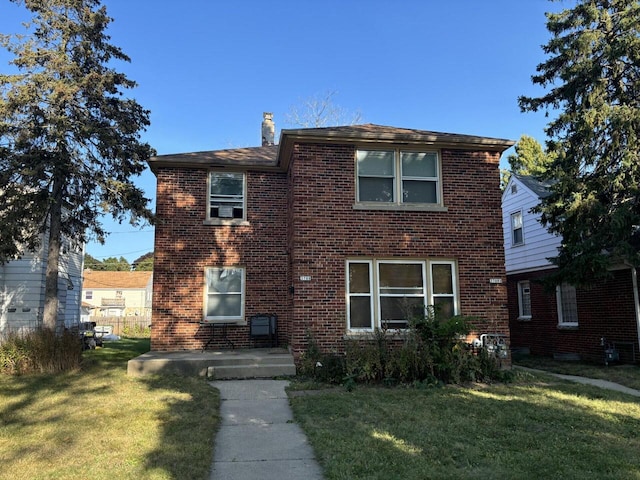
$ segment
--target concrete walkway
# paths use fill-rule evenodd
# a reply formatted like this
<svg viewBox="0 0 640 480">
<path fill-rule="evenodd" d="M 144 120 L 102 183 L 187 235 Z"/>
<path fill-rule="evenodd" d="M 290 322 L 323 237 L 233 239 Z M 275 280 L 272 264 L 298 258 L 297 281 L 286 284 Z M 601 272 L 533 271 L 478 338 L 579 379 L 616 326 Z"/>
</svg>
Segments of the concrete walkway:
<svg viewBox="0 0 640 480">
<path fill-rule="evenodd" d="M 216 437 L 214 456 L 210 480 L 250 480 L 323 479 L 322 471 L 304 433 L 298 425 L 294 423 L 285 388 L 289 382 L 280 380 L 228 380 L 211 382 L 211 385 L 219 390 L 221 395 L 221 425 Z"/>
<path fill-rule="evenodd" d="M 602 388 L 616 391 L 628 394 L 633 396 L 640 397 L 640 391 L 612 382 L 604 380 L 582 377 L 578 376 L 554 373 L 537 369 L 519 366 L 514 366 L 516 368 L 527 371 L 546 374 L 565 380 L 583 384 L 592 385 Z"/>
</svg>

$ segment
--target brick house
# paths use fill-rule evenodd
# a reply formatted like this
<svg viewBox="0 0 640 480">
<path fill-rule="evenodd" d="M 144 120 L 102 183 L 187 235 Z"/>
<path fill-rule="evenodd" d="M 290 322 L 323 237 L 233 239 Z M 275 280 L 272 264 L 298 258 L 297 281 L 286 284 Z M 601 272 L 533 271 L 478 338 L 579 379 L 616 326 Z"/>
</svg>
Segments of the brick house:
<svg viewBox="0 0 640 480">
<path fill-rule="evenodd" d="M 612 269 L 610 278 L 589 288 L 576 288 L 568 284 L 558 285 L 554 291 L 545 288 L 542 282 L 556 267 L 547 259 L 556 256 L 561 238 L 550 233 L 539 223 L 540 215 L 530 211 L 548 194 L 548 185 L 527 176 L 512 175 L 503 194 L 503 225 L 511 339 L 511 348 L 536 355 L 560 358 L 580 358 L 588 361 L 603 362 L 605 358 L 605 349 L 614 349 L 622 362 L 637 362 L 639 347 L 640 306 L 638 302 L 636 272 L 632 269 L 622 265 Z"/>
<path fill-rule="evenodd" d="M 502 152 L 515 143 L 508 140 L 371 125 L 282 130 L 279 145 L 273 145 L 273 124 L 265 113 L 262 147 L 163 155 L 148 160 L 157 180 L 157 200 L 151 349 L 168 351 L 226 347 L 229 339 L 235 347 L 250 347 L 249 322 L 252 316 L 265 313 L 277 315 L 279 345 L 287 345 L 296 356 L 305 351 L 309 336 L 325 351 L 341 351 L 345 338 L 362 335 L 382 326 L 401 330 L 406 324 L 406 305 L 437 304 L 447 313 L 478 316 L 477 334 L 491 332 L 508 335 L 503 241 L 500 226 L 499 160 Z M 205 321 L 225 328 L 212 328 Z"/>
</svg>

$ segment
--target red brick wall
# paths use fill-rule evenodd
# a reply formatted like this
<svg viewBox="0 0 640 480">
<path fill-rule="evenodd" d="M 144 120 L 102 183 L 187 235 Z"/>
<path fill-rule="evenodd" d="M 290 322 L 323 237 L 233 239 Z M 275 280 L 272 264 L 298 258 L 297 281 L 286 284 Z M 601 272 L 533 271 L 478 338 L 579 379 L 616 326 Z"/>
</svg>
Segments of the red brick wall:
<svg viewBox="0 0 640 480">
<path fill-rule="evenodd" d="M 610 342 L 616 342 L 621 352 L 622 361 L 632 361 L 632 348 L 639 352 L 632 285 L 631 271 L 627 269 L 612 272 L 612 278 L 588 289 L 577 289 L 578 319 L 578 327 L 571 329 L 558 328 L 558 320 L 555 291 L 549 292 L 544 289 L 541 281 L 548 273 L 544 271 L 510 275 L 508 279 L 509 316 L 512 346 L 529 348 L 532 355 L 549 356 L 556 354 L 576 354 L 588 361 L 603 362 L 604 352 L 599 340 L 604 337 Z M 529 279 L 531 288 L 532 318 L 528 321 L 518 320 L 518 305 L 517 282 Z M 631 341 L 635 347 L 623 344 Z"/>
<path fill-rule="evenodd" d="M 290 190 L 292 197 L 292 276 L 295 289 L 292 316 L 292 346 L 297 354 L 305 349 L 307 332 L 311 332 L 323 350 L 341 350 L 346 329 L 345 260 L 360 256 L 382 258 L 440 258 L 457 260 L 461 313 L 485 319 L 478 324 L 478 332 L 498 332 L 508 335 L 508 325 L 498 166 L 498 153 L 442 150 L 443 196 L 448 212 L 425 212 L 354 210 L 355 196 L 354 146 L 306 145 L 296 146 L 291 167 L 293 181 Z M 299 281 L 301 275 L 312 276 L 311 282 Z M 490 284 L 490 278 L 500 278 L 503 284 Z"/>
<path fill-rule="evenodd" d="M 157 172 L 158 190 L 154 277 L 152 350 L 201 349 L 208 340 L 208 332 L 198 325 L 202 317 L 204 270 L 206 266 L 245 265 L 247 274 L 246 317 L 259 313 L 276 313 L 279 318 L 280 342 L 289 344 L 297 355 L 305 350 L 308 331 L 325 351 L 341 351 L 346 327 L 345 274 L 346 259 L 356 257 L 425 259 L 449 259 L 457 261 L 461 314 L 480 317 L 476 333 L 496 332 L 508 335 L 508 321 L 501 218 L 501 199 L 497 153 L 456 150 L 441 150 L 444 203 L 448 212 L 354 210 L 355 194 L 354 147 L 307 144 L 295 146 L 289 172 L 285 174 L 248 172 L 247 211 L 249 226 L 228 227 L 205 225 L 207 171 L 161 167 Z M 237 347 L 248 346 L 248 327 L 228 327 L 228 335 Z M 224 342 L 214 341 L 209 348 L 225 347 Z M 302 275 L 312 276 L 310 282 L 299 281 Z M 492 278 L 502 279 L 503 284 L 490 284 Z"/>
<path fill-rule="evenodd" d="M 247 177 L 247 226 L 224 226 L 204 225 L 207 205 L 207 172 L 203 170 L 164 168 L 157 171 L 157 194 L 152 329 L 152 350 L 201 349 L 209 339 L 210 327 L 201 327 L 199 323 L 203 317 L 204 267 L 237 265 L 246 267 L 246 318 L 259 313 L 273 313 L 278 315 L 280 337 L 284 340 L 288 333 L 288 296 L 286 225 L 286 174 L 275 173 L 248 172 Z M 227 335 L 237 347 L 249 347 L 248 326 L 227 328 Z M 227 346 L 220 340 L 211 343 L 211 348 Z"/>
</svg>

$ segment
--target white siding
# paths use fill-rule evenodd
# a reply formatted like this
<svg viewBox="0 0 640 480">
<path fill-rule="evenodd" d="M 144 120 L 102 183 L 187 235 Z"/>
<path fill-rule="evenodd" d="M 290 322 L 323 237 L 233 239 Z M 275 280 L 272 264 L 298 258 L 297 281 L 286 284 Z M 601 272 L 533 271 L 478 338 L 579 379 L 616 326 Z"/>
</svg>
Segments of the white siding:
<svg viewBox="0 0 640 480">
<path fill-rule="evenodd" d="M 41 325 L 44 306 L 46 263 L 46 240 L 36 253 L 27 253 L 20 259 L 12 261 L 0 267 L 0 333 L 35 328 Z M 82 248 L 78 251 L 65 248 L 60 259 L 58 288 L 59 292 L 59 300 L 58 313 L 64 321 L 67 327 L 77 324 L 80 317 L 81 276 L 83 259 Z M 73 285 L 73 290 L 67 289 L 70 285 L 68 278 Z"/>
<path fill-rule="evenodd" d="M 530 210 L 538 204 L 540 200 L 536 194 L 512 175 L 502 197 L 503 227 L 505 254 L 505 269 L 508 274 L 551 267 L 551 263 L 546 259 L 556 255 L 560 240 L 558 236 L 550 234 L 539 222 L 540 214 L 534 214 Z M 511 214 L 521 210 L 523 218 L 523 245 L 512 246 Z M 517 193 L 512 192 L 512 185 L 516 185 Z"/>
</svg>

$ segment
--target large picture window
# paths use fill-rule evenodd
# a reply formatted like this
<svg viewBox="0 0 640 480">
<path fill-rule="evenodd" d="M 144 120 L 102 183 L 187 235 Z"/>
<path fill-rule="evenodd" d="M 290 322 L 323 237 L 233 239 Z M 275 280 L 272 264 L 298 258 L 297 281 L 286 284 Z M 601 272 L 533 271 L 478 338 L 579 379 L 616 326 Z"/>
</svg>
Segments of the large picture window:
<svg viewBox="0 0 640 480">
<path fill-rule="evenodd" d="M 209 204 L 208 219 L 241 220 L 245 219 L 245 177 L 243 173 L 227 172 L 210 172 L 209 177 Z"/>
<path fill-rule="evenodd" d="M 244 320 L 245 274 L 244 268 L 236 267 L 212 267 L 205 270 L 205 294 L 204 319 L 208 321 L 225 321 Z"/>
<path fill-rule="evenodd" d="M 449 317 L 458 314 L 455 265 L 453 261 L 433 261 L 375 260 L 353 260 L 347 262 L 348 330 L 353 331 L 372 331 L 376 328 L 405 329 L 411 316 L 424 314 L 426 305 L 435 305 L 441 314 Z"/>
<path fill-rule="evenodd" d="M 419 152 L 396 150 L 358 150 L 356 154 L 357 172 L 357 201 L 361 203 L 400 204 L 440 204 L 439 185 L 440 181 L 438 156 L 436 152 Z"/>
</svg>

